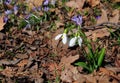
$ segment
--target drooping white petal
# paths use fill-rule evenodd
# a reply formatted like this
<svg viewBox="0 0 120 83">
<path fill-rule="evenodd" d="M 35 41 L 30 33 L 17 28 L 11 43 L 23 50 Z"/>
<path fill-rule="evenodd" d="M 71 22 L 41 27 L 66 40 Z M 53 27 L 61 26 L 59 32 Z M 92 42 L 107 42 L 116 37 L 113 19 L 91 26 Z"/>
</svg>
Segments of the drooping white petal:
<svg viewBox="0 0 120 83">
<path fill-rule="evenodd" d="M 65 33 L 63 33 L 62 40 L 63 44 L 66 44 L 68 39 L 67 34 Z"/>
<path fill-rule="evenodd" d="M 80 37 L 78 37 L 78 43 L 80 47 L 82 43 L 82 38 Z"/>
<path fill-rule="evenodd" d="M 69 47 L 73 47 L 76 43 L 77 37 L 72 38 L 69 42 Z"/>
<path fill-rule="evenodd" d="M 55 37 L 55 40 L 61 39 L 59 38 L 63 35 L 61 34 L 59 34 Z"/>
</svg>

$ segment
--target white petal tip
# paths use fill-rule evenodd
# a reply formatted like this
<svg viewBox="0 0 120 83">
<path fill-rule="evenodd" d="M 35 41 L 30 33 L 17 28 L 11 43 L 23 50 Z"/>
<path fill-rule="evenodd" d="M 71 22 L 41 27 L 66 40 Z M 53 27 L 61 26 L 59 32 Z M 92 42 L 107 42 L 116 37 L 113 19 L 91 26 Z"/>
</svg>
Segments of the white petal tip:
<svg viewBox="0 0 120 83">
<path fill-rule="evenodd" d="M 59 38 L 63 35 L 61 34 L 59 34 L 55 37 L 55 40 L 61 39 Z"/>
</svg>

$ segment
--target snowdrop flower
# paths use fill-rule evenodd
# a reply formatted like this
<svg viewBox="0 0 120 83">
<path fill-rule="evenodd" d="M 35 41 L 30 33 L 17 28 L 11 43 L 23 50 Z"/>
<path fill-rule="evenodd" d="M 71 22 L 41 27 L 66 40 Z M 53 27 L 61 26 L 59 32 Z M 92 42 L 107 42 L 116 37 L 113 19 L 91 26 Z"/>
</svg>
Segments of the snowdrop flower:
<svg viewBox="0 0 120 83">
<path fill-rule="evenodd" d="M 79 36 L 76 37 L 76 36 L 72 38 L 69 42 L 69 47 L 72 47 L 76 45 L 77 42 L 80 47 L 82 43 L 82 38 Z"/>
<path fill-rule="evenodd" d="M 67 34 L 65 33 L 61 34 L 58 34 L 55 38 L 55 40 L 57 40 L 61 38 L 62 38 L 63 45 L 64 44 L 66 44 L 68 40 Z"/>
<path fill-rule="evenodd" d="M 81 25 L 83 21 L 82 20 L 82 16 L 78 15 L 79 16 L 73 16 L 71 20 L 75 22 L 77 25 Z"/>
</svg>

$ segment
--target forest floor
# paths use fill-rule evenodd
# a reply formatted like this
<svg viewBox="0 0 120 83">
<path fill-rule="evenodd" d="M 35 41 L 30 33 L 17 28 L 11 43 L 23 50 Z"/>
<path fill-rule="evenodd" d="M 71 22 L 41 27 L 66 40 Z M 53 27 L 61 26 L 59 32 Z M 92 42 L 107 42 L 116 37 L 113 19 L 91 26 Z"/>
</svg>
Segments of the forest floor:
<svg viewBox="0 0 120 83">
<path fill-rule="evenodd" d="M 42 0 L 29 0 L 31 2 L 26 2 L 27 0 L 22 0 L 15 2 L 16 0 L 6 3 L 6 2 L 10 0 L 4 0 L 3 4 L 0 4 L 1 13 L 0 24 L 0 83 L 120 83 L 120 1 L 114 0 L 59 0 L 49 0 L 49 3 L 47 5 L 43 4 L 46 1 Z M 102 65 L 93 71 L 89 73 L 87 70 L 80 66 L 76 66 L 75 63 L 82 61 L 87 62 L 85 55 L 85 51 L 89 53 L 88 49 L 84 41 L 84 37 L 81 36 L 83 40 L 81 46 L 76 45 L 70 48 L 67 44 L 63 44 L 61 40 L 55 40 L 55 37 L 59 34 L 63 33 L 64 29 L 69 28 L 73 26 L 73 33 L 77 32 L 76 31 L 77 24 L 70 19 L 75 15 L 82 15 L 82 20 L 81 29 L 86 35 L 87 39 L 91 40 L 90 43 L 93 53 L 96 53 L 98 47 L 98 51 L 105 47 L 105 52 L 103 62 L 102 60 Z M 40 9 L 42 10 L 36 9 L 40 6 L 43 8 L 48 7 L 50 8 L 48 10 Z M 11 9 L 12 13 L 8 14 L 4 11 Z M 14 10 L 14 6 L 18 6 L 18 10 Z M 33 16 L 26 18 L 28 14 Z M 7 17 L 7 21 L 2 22 Z M 27 22 L 31 22 L 28 25 Z M 72 33 L 68 33 L 68 35 L 70 34 Z"/>
</svg>

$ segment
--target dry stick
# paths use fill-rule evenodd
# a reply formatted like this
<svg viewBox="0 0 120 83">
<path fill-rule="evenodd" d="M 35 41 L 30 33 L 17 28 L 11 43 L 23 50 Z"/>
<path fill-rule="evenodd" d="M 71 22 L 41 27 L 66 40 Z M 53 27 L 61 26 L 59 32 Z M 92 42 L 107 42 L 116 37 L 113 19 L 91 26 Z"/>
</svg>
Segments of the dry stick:
<svg viewBox="0 0 120 83">
<path fill-rule="evenodd" d="M 95 28 L 95 27 L 107 25 L 112 25 L 118 27 L 118 28 L 115 28 L 111 27 L 114 29 L 118 29 L 120 27 L 120 24 L 118 23 L 107 22 L 103 22 L 105 23 L 101 23 L 96 25 L 91 26 L 87 26 L 83 27 L 83 29 L 90 30 L 101 29 L 99 28 Z"/>
<path fill-rule="evenodd" d="M 12 61 L 2 60 L 0 61 L 0 65 L 7 65 L 5 66 L 15 65 L 21 61 L 23 59 L 19 59 Z"/>
</svg>

